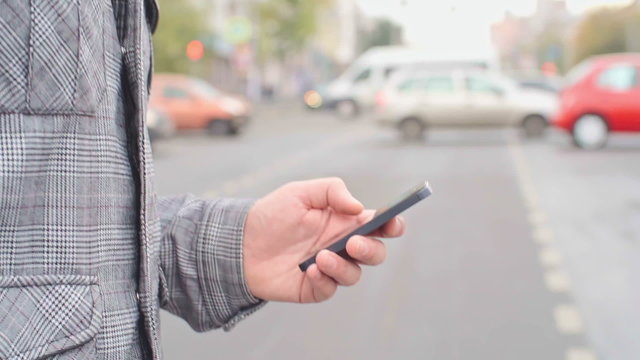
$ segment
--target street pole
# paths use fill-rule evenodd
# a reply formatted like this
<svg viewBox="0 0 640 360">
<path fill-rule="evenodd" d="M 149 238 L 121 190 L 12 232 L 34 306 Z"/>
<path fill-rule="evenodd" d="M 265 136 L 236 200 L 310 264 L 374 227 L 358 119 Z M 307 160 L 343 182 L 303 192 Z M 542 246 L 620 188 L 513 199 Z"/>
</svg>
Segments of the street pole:
<svg viewBox="0 0 640 360">
<path fill-rule="evenodd" d="M 625 47 L 628 52 L 640 52 L 640 22 L 636 21 L 634 15 L 625 24 Z M 640 12 L 640 0 L 634 0 L 632 4 L 630 4 L 628 9 L 632 14 L 636 12 Z"/>
</svg>

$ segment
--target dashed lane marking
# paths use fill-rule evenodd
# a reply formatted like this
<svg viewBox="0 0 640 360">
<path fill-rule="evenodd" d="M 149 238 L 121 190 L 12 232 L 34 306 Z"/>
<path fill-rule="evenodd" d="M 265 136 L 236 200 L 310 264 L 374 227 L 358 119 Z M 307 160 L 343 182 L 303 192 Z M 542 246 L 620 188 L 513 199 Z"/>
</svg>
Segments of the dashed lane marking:
<svg viewBox="0 0 640 360">
<path fill-rule="evenodd" d="M 548 247 L 542 247 L 539 252 L 539 260 L 544 267 L 548 268 L 559 267 L 563 261 L 562 256 L 558 250 L 553 247 L 546 246 Z"/>
<path fill-rule="evenodd" d="M 597 358 L 595 354 L 590 349 L 586 348 L 571 348 L 567 350 L 566 356 L 566 360 L 597 360 Z"/>
<path fill-rule="evenodd" d="M 558 331 L 563 334 L 578 334 L 583 332 L 583 322 L 580 313 L 576 307 L 572 305 L 566 304 L 562 304 L 564 305 L 559 305 L 554 308 L 554 318 Z"/>
<path fill-rule="evenodd" d="M 534 229 L 539 228 L 537 227 L 545 225 L 548 219 L 547 214 L 542 211 L 538 209 L 532 210 L 534 209 L 532 209 L 529 214 L 528 219 L 530 223 Z"/>
<path fill-rule="evenodd" d="M 553 231 L 549 227 L 545 226 L 539 226 L 534 229 L 532 236 L 534 240 L 540 245 L 549 245 L 555 241 L 555 237 Z"/>
<path fill-rule="evenodd" d="M 528 220 L 531 226 L 533 239 L 539 246 L 539 260 L 544 269 L 544 284 L 551 293 L 569 293 L 571 289 L 571 283 L 569 275 L 562 268 L 563 258 L 559 251 L 554 247 L 555 239 L 554 233 L 548 225 L 548 215 L 540 208 L 540 201 L 527 160 L 517 138 L 513 135 L 508 137 L 508 148 L 513 160 L 520 189 L 525 206 L 528 211 Z M 562 334 L 571 335 L 583 332 L 583 322 L 580 312 L 574 305 L 568 304 L 557 305 L 553 310 L 553 316 L 556 328 Z M 566 352 L 565 360 L 598 360 L 591 349 L 587 347 L 569 347 Z"/>
<path fill-rule="evenodd" d="M 544 281 L 547 288 L 552 292 L 556 293 L 569 292 L 571 287 L 570 280 L 568 275 L 565 271 L 557 269 L 545 271 L 544 277 Z"/>
</svg>

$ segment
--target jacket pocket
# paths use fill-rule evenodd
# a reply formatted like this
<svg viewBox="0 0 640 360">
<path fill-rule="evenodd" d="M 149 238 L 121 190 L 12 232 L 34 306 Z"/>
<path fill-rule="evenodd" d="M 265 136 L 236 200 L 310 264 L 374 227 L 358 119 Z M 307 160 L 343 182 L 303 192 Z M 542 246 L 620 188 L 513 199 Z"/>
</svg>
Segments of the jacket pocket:
<svg viewBox="0 0 640 360">
<path fill-rule="evenodd" d="M 88 276 L 64 275 L 60 276 L 38 275 L 36 276 L 0 276 L 0 359 L 15 360 L 39 359 L 43 357 L 68 351 L 72 349 L 79 350 L 88 358 L 95 358 L 95 347 L 87 348 L 77 348 L 91 341 L 101 328 L 101 310 L 99 306 L 99 291 L 96 277 Z"/>
<path fill-rule="evenodd" d="M 100 96 L 105 87 L 104 60 L 104 30 L 105 8 L 100 0 L 30 0 L 0 0 L 0 47 L 2 51 L 0 55 L 0 112 L 11 112 L 45 114 L 93 114 Z"/>
</svg>

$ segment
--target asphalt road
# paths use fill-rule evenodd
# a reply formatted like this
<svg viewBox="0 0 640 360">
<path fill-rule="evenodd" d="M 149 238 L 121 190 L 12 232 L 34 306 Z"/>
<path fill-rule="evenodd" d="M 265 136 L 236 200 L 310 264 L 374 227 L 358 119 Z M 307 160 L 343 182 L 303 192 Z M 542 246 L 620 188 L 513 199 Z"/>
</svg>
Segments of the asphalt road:
<svg viewBox="0 0 640 360">
<path fill-rule="evenodd" d="M 403 144 L 393 131 L 376 128 L 365 120 L 342 122 L 326 114 L 306 112 L 295 106 L 263 107 L 245 133 L 236 139 L 214 138 L 192 132 L 155 145 L 156 182 L 161 195 L 190 192 L 207 196 L 258 197 L 291 180 L 340 175 L 356 196 L 372 209 L 385 205 L 425 178 L 432 184 L 434 195 L 405 214 L 409 229 L 403 238 L 388 241 L 388 259 L 383 266 L 366 269 L 360 285 L 342 289 L 333 300 L 317 305 L 271 303 L 229 332 L 194 333 L 183 321 L 165 312 L 161 318 L 166 359 L 406 359 L 631 360 L 640 358 L 640 167 L 640 136 L 617 136 L 604 151 L 586 152 L 573 149 L 564 134 L 552 133 L 543 141 L 524 141 L 515 130 L 435 130 L 424 144 Z"/>
</svg>

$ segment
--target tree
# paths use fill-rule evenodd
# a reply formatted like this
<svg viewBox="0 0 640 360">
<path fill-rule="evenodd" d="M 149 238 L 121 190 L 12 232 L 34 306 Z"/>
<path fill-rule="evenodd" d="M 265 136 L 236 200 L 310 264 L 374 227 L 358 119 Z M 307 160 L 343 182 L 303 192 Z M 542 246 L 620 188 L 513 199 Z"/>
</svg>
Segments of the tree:
<svg viewBox="0 0 640 360">
<path fill-rule="evenodd" d="M 316 31 L 318 10 L 331 0 L 265 0 L 257 3 L 255 8 L 258 24 L 257 29 L 258 55 L 262 60 L 274 58 L 283 59 L 288 55 L 303 50 L 308 40 Z"/>
<path fill-rule="evenodd" d="M 159 0 L 159 5 L 162 12 L 158 26 L 153 38 L 154 46 L 154 64 L 156 72 L 168 72 L 189 73 L 202 76 L 203 66 L 194 66 L 195 64 L 187 58 L 185 53 L 187 45 L 191 40 L 202 38 L 203 34 L 207 34 L 206 16 L 206 12 L 193 5 L 190 1 Z"/>
<path fill-rule="evenodd" d="M 633 6 L 622 8 L 607 8 L 598 10 L 588 15 L 578 26 L 573 42 L 573 63 L 576 64 L 588 57 L 599 54 L 631 51 L 635 49 L 630 48 L 636 34 L 628 30 L 640 27 L 640 11 L 637 6 Z"/>
<path fill-rule="evenodd" d="M 362 52 L 372 47 L 379 46 L 397 45 L 401 44 L 402 38 L 402 28 L 391 21 L 387 19 L 376 19 L 372 31 L 361 32 L 360 37 L 360 46 Z"/>
</svg>

